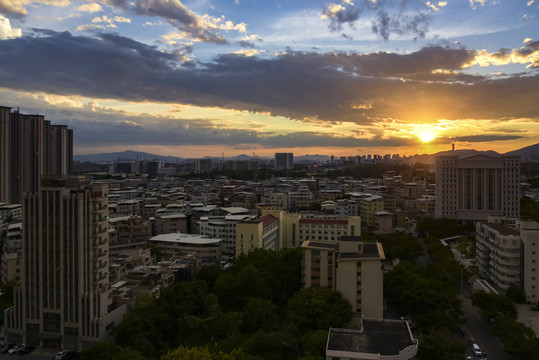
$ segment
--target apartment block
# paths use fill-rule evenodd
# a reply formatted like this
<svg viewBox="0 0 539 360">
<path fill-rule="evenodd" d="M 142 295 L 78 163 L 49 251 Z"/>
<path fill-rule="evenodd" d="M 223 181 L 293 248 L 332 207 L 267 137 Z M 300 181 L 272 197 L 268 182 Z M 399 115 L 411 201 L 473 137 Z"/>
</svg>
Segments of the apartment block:
<svg viewBox="0 0 539 360">
<path fill-rule="evenodd" d="M 110 227 L 109 234 L 109 252 L 111 256 L 137 249 L 147 249 L 149 246 L 149 240 L 152 235 L 152 226 L 150 220 L 145 220 L 139 216 L 125 216 L 123 217 L 109 218 L 109 223 Z"/>
<path fill-rule="evenodd" d="M 342 293 L 344 297 L 351 303 L 354 312 L 359 313 L 366 317 L 383 319 L 383 278 L 382 261 L 386 259 L 380 243 L 363 243 L 360 236 L 342 236 L 336 241 L 328 241 L 312 240 L 304 241 L 302 245 L 303 252 L 302 267 L 302 282 L 304 287 L 319 286 L 327 286 Z"/>
<path fill-rule="evenodd" d="M 109 331 L 120 322 L 126 311 L 126 306 L 114 308 L 110 296 L 110 286 L 108 274 L 108 253 L 107 186 L 100 184 L 87 184 L 82 177 L 44 180 L 40 192 L 26 193 L 23 200 L 22 267 L 21 285 L 14 292 L 14 306 L 4 311 L 6 338 L 8 342 L 28 344 L 45 347 L 81 350 L 108 339 Z"/>
<path fill-rule="evenodd" d="M 281 170 L 292 169 L 293 169 L 294 165 L 293 158 L 293 153 L 275 153 L 275 159 L 274 163 L 275 169 Z"/>
<path fill-rule="evenodd" d="M 280 232 L 279 225 L 279 219 L 271 214 L 268 214 L 255 221 L 241 222 L 236 225 L 236 256 L 242 254 L 246 254 L 254 249 L 258 248 L 275 251 L 280 250 L 280 240 L 279 236 Z"/>
<path fill-rule="evenodd" d="M 202 235 L 218 238 L 223 240 L 223 254 L 229 256 L 235 256 L 237 252 L 236 250 L 237 246 L 237 227 L 239 223 L 252 220 L 254 216 L 245 214 L 238 215 L 231 215 L 219 216 L 201 217 L 198 223 L 198 233 Z"/>
<path fill-rule="evenodd" d="M 497 217 L 491 216 L 487 222 L 476 222 L 476 247 L 477 263 L 479 274 L 490 282 L 496 290 L 502 293 L 511 285 L 517 286 L 524 291 L 527 301 L 534 303 L 539 302 L 539 276 L 535 274 L 539 273 L 539 223 L 529 220 L 509 219 L 505 217 Z"/>
</svg>

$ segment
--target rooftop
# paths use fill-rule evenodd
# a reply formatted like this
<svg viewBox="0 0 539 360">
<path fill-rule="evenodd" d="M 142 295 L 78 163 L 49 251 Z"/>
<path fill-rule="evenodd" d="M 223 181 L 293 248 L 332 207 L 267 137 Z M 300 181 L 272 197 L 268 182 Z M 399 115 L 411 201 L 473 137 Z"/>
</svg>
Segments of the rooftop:
<svg viewBox="0 0 539 360">
<path fill-rule="evenodd" d="M 388 356 L 393 356 L 397 355 L 406 348 L 416 345 L 406 321 L 396 320 L 362 319 L 362 330 L 332 328 L 329 332 L 327 346 L 327 351 L 378 354 Z"/>
</svg>

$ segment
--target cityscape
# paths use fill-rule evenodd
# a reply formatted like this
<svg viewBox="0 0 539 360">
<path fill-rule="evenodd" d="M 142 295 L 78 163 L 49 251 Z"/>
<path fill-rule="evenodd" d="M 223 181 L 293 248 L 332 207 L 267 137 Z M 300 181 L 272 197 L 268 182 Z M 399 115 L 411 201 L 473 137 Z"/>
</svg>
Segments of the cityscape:
<svg viewBox="0 0 539 360">
<path fill-rule="evenodd" d="M 18 355 L 31 359 L 210 360 L 314 360 L 539 359 L 539 144 L 539 40 L 539 4 L 538 0 L 401 1 L 367 0 L 260 2 L 249 0 L 0 0 L 0 359 Z"/>
</svg>

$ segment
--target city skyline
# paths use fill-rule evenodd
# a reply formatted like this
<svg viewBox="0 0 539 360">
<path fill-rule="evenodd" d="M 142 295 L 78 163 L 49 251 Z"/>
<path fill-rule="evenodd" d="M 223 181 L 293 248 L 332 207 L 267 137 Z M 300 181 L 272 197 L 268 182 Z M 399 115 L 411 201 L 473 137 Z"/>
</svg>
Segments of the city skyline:
<svg viewBox="0 0 539 360">
<path fill-rule="evenodd" d="M 457 149 L 493 150 L 502 153 L 538 143 L 539 133 L 539 43 L 536 30 L 539 25 L 539 1 L 415 1 L 345 0 L 330 2 L 298 1 L 291 3 L 243 1 L 115 0 L 100 1 L 52 0 L 18 0 L 0 3 L 0 105 L 18 108 L 24 114 L 42 114 L 55 125 L 66 125 L 74 130 L 74 154 L 85 154 L 133 150 L 182 157 L 200 157 L 222 153 L 232 156 L 244 153 L 271 156 L 276 153 L 347 155 L 398 153 L 402 155 L 427 154 L 450 149 L 453 143 Z"/>
</svg>

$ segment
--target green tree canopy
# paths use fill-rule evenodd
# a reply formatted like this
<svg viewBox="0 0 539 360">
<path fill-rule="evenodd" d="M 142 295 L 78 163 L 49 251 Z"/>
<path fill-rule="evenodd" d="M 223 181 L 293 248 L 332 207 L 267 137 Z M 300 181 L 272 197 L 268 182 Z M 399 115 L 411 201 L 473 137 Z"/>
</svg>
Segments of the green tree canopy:
<svg viewBox="0 0 539 360">
<path fill-rule="evenodd" d="M 299 330 L 303 332 L 322 329 L 326 330 L 332 327 L 340 327 L 350 322 L 353 316 L 352 306 L 348 300 L 344 299 L 341 293 L 326 287 L 310 287 L 299 291 L 293 296 L 288 305 L 287 312 L 287 316 L 288 322 L 297 326 Z"/>
</svg>

